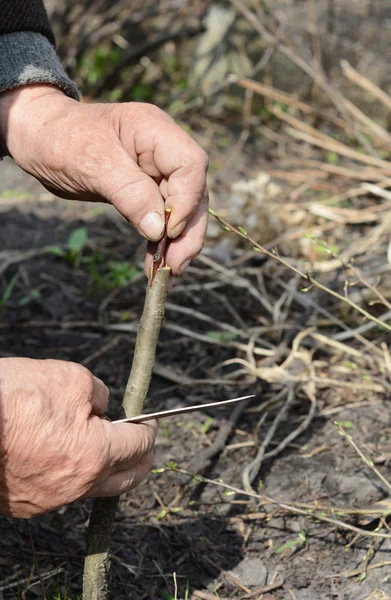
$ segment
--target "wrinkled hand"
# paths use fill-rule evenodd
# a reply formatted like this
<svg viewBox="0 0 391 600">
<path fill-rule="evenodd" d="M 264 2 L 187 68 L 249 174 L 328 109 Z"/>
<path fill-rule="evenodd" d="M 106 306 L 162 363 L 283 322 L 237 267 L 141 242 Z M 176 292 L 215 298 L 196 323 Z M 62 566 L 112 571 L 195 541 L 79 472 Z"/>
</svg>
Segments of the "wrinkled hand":
<svg viewBox="0 0 391 600">
<path fill-rule="evenodd" d="M 110 202 L 143 235 L 150 241 L 158 241 L 164 232 L 164 206 L 173 209 L 168 224 L 168 236 L 173 239 L 167 253 L 167 261 L 174 275 L 181 273 L 202 248 L 207 222 L 206 174 L 208 161 L 204 151 L 165 113 L 153 105 L 141 103 L 103 104 L 82 104 L 65 96 L 59 89 L 49 86 L 30 86 L 0 94 L 0 135 L 13 158 L 23 169 L 34 176 L 48 189 L 60 197 L 67 198 Z M 146 259 L 147 273 L 151 263 L 151 254 Z"/>
<path fill-rule="evenodd" d="M 109 393 L 102 381 L 96 378 L 85 368 L 77 364 L 53 360 L 36 360 L 21 358 L 0 358 L 0 513 L 18 517 L 28 518 L 71 502 L 79 498 L 118 495 L 131 489 L 139 484 L 153 465 L 153 448 L 157 430 L 156 422 L 145 424 L 113 424 L 101 418 L 107 404 Z"/>
</svg>

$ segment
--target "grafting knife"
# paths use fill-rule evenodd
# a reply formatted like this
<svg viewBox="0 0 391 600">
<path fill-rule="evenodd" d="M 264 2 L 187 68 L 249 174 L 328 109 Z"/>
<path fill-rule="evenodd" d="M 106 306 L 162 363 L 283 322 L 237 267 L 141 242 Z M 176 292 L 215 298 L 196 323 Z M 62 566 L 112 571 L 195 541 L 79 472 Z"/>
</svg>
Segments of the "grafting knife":
<svg viewBox="0 0 391 600">
<path fill-rule="evenodd" d="M 140 423 L 154 419 L 162 418 L 179 415 L 185 413 L 203 410 L 215 407 L 219 407 L 237 403 L 255 397 L 255 395 L 246 396 L 228 400 L 209 403 L 184 407 L 152 413 L 140 415 L 133 417 L 112 421 L 113 424 L 124 423 Z"/>
</svg>

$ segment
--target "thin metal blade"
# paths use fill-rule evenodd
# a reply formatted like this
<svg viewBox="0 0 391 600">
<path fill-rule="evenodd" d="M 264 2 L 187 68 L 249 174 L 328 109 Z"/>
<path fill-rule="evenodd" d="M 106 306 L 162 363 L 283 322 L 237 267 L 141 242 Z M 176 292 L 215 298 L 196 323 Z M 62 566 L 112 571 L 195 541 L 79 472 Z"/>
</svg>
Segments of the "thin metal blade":
<svg viewBox="0 0 391 600">
<path fill-rule="evenodd" d="M 114 421 L 112 422 L 113 424 L 124 423 L 140 423 L 151 420 L 179 415 L 185 413 L 193 412 L 215 407 L 219 407 L 237 403 L 255 397 L 255 395 L 251 395 L 247 396 L 241 397 L 228 400 L 184 407 L 152 413 L 137 416 Z"/>
</svg>

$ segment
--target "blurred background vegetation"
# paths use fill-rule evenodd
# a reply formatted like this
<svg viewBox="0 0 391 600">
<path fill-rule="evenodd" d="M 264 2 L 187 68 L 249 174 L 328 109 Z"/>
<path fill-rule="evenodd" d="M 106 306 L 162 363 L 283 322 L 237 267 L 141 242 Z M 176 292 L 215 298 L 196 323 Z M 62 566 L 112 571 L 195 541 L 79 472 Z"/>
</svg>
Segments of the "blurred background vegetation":
<svg viewBox="0 0 391 600">
<path fill-rule="evenodd" d="M 379 86 L 387 89 L 391 84 L 390 68 L 382 58 L 388 45 L 390 5 L 387 0 L 353 2 L 349 0 L 254 0 L 239 2 L 208 0 L 129 0 L 97 0 L 87 3 L 71 0 L 46 0 L 56 34 L 59 54 L 71 76 L 75 78 L 86 97 L 125 101 L 152 101 L 174 112 L 179 112 L 200 94 L 213 105 L 222 86 L 229 87 L 228 74 L 261 76 L 277 87 L 306 96 L 314 92 L 314 82 L 303 74 L 302 69 L 284 55 L 279 46 L 284 43 L 296 51 L 310 64 L 317 64 L 325 74 L 344 87 L 339 66 L 341 59 L 347 59 Z M 371 100 L 350 89 L 350 93 L 370 105 Z M 258 24 L 248 17 L 250 11 L 259 20 Z M 237 110 L 241 102 L 232 103 Z"/>
<path fill-rule="evenodd" d="M 382 469 L 391 458 L 390 392 L 391 266 L 391 75 L 389 53 L 391 9 L 390 0 L 47 0 L 61 60 L 82 91 L 85 101 L 151 101 L 167 111 L 207 150 L 210 157 L 209 188 L 212 208 L 237 230 L 211 218 L 205 250 L 173 287 L 167 306 L 149 408 L 157 410 L 190 402 L 256 392 L 259 404 L 225 418 L 198 413 L 191 423 L 171 421 L 162 426 L 156 464 L 163 469 L 122 503 L 121 519 L 130 527 L 115 529 L 114 598 L 175 598 L 170 573 L 181 570 L 180 598 L 217 598 L 249 598 L 224 579 L 224 572 L 254 555 L 287 577 L 272 597 L 285 600 L 295 579 L 306 598 L 336 597 L 336 579 L 344 598 L 368 598 L 376 585 L 391 595 L 391 586 L 379 564 L 370 565 L 377 551 L 371 542 L 350 538 L 340 521 L 326 532 L 317 502 L 360 508 L 356 515 L 339 513 L 346 523 L 389 535 L 389 503 L 374 523 L 363 507 L 389 496 L 390 487 L 369 486 L 360 457 L 345 451 L 335 418 Z M 0 304 L 2 355 L 44 356 L 82 362 L 110 387 L 113 416 L 122 396 L 145 292 L 142 268 L 145 248 L 111 207 L 59 201 L 35 187 L 7 158 L 2 165 L 6 189 L 1 192 Z M 0 572 L 6 577 L 13 566 L 12 585 L 24 574 L 36 597 L 43 598 L 32 569 L 37 555 L 41 573 L 64 569 L 62 588 L 70 599 L 78 597 L 88 509 L 81 503 L 35 521 L 33 535 L 38 553 L 30 555 L 31 535 L 7 522 L 2 537 L 8 544 Z M 164 467 L 173 457 L 182 467 L 243 488 L 249 470 L 264 481 L 267 494 L 293 502 L 305 500 L 315 521 L 298 518 L 294 511 L 263 507 L 253 528 L 245 518 L 256 506 L 236 503 L 234 519 L 226 519 L 228 498 L 218 495 L 211 483 L 194 496 L 193 484 L 183 487 L 175 473 L 165 474 Z M 225 567 L 220 576 L 207 564 L 210 556 Z M 381 539 L 381 551 L 391 552 L 391 540 Z M 209 518 L 212 513 L 220 519 L 214 531 Z M 343 567 L 351 571 L 331 577 Z"/>
</svg>

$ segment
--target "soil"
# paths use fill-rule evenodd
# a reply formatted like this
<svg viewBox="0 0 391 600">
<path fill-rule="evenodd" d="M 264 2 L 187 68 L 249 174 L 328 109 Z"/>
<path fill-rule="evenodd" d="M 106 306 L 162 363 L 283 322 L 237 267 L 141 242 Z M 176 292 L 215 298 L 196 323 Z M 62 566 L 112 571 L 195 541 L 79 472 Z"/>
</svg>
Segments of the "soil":
<svg viewBox="0 0 391 600">
<path fill-rule="evenodd" d="M 294 515 L 240 495 L 232 496 L 215 486 L 202 484 L 174 471 L 152 474 L 135 492 L 122 498 L 114 529 L 111 599 L 122 600 L 126 598 L 160 600 L 174 597 L 174 571 L 178 582 L 178 598 L 262 598 L 266 600 L 296 600 L 367 599 L 375 590 L 391 597 L 391 570 L 387 565 L 369 570 L 362 582 L 348 572 L 360 568 L 369 549 L 374 552 L 370 566 L 390 560 L 391 540 L 374 540 L 357 536 L 334 525 Z M 110 416 L 116 416 L 132 356 L 135 336 L 134 328 L 143 304 L 145 281 L 142 275 L 123 287 L 110 288 L 109 261 L 140 265 L 143 244 L 110 208 L 54 200 L 8 161 L 4 161 L 0 229 L 2 265 L 11 258 L 16 261 L 1 274 L 0 299 L 16 273 L 20 273 L 8 300 L 0 308 L 0 356 L 18 355 L 83 362 L 111 388 Z M 387 478 L 389 471 L 391 424 L 389 400 L 369 392 L 358 402 L 353 389 L 321 389 L 318 398 L 319 407 L 337 407 L 335 412 L 319 411 L 309 428 L 273 460 L 264 461 L 259 477 L 268 495 L 284 501 L 321 502 L 334 505 L 367 507 L 388 498 L 389 491 L 335 430 L 335 418 L 354 432 L 356 443 L 374 456 L 382 457 L 379 467 Z M 257 434 L 258 414 L 253 410 L 275 395 L 272 385 L 260 380 L 238 379 L 236 385 L 223 381 L 232 368 L 215 368 L 238 354 L 235 348 L 207 343 L 164 327 L 158 347 L 158 371 L 150 390 L 146 411 L 251 393 L 258 396 L 240 416 L 222 451 L 201 467 L 204 476 L 240 487 L 242 470 L 254 455 L 254 444 L 263 439 L 277 410 L 272 408 Z M 72 600 L 80 594 L 86 531 L 91 502 L 85 500 L 29 521 L 1 518 L 0 596 L 5 599 L 54 597 L 59 588 Z M 191 473 L 229 418 L 229 412 L 207 411 L 161 421 L 156 456 L 156 467 L 164 467 L 170 461 Z M 203 262 L 197 262 L 172 291 L 170 302 L 203 312 L 216 321 L 241 322 L 250 327 L 257 324 L 263 310 L 254 298 L 227 283 L 217 291 L 228 300 L 236 318 L 216 294 L 204 287 L 194 293 L 188 285 L 213 281 L 213 274 Z M 88 244 L 78 265 L 42 250 L 48 245 L 66 246 L 70 233 L 82 225 L 88 228 Z M 308 399 L 299 392 L 273 443 L 277 443 L 295 428 L 308 410 Z M 167 311 L 167 322 L 208 335 L 214 327 L 171 309 Z M 374 532 L 379 523 L 376 518 L 352 517 L 345 521 Z M 101 279 L 93 281 L 90 263 L 98 249 L 105 259 L 97 266 Z M 256 257 L 251 265 L 258 269 L 261 263 Z M 344 402 L 355 406 L 343 409 Z M 110 329 L 121 324 L 123 330 Z"/>
</svg>

